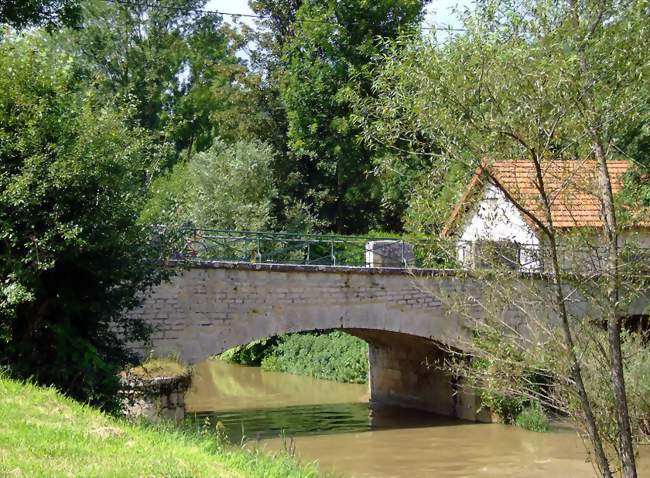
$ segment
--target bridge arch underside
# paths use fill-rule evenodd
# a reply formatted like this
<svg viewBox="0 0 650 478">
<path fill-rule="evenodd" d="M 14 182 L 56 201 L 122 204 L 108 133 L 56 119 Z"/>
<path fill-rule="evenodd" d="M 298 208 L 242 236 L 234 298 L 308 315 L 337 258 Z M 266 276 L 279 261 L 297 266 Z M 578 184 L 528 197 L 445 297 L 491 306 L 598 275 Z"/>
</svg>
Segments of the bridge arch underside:
<svg viewBox="0 0 650 478">
<path fill-rule="evenodd" d="M 130 314 L 142 318 L 155 328 L 151 343 L 139 347 L 143 354 L 150 353 L 161 356 L 175 354 L 188 363 L 195 363 L 233 347 L 270 336 L 314 330 L 339 329 L 361 338 L 369 344 L 370 396 L 374 404 L 415 408 L 474 421 L 489 421 L 489 414 L 481 408 L 477 397 L 461 387 L 456 379 L 440 369 L 446 353 L 443 344 L 453 346 L 469 332 L 461 319 L 447 311 L 438 297 L 460 286 L 470 295 L 471 283 L 459 283 L 452 278 L 429 276 L 421 278 L 393 271 L 306 271 L 301 268 L 261 268 L 248 265 L 223 265 L 219 267 L 192 268 L 153 290 L 142 306 Z"/>
</svg>

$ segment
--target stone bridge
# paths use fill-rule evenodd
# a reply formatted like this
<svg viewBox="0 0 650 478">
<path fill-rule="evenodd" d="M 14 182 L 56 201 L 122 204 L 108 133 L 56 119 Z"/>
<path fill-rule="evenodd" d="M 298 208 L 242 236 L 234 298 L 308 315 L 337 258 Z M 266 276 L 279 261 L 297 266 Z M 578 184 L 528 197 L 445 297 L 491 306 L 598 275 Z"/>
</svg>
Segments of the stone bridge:
<svg viewBox="0 0 650 478">
<path fill-rule="evenodd" d="M 276 250 L 278 241 L 284 241 L 283 253 L 292 251 L 308 261 L 314 257 L 313 245 L 324 242 L 321 237 L 295 238 L 291 235 L 257 233 L 251 240 L 250 235 L 216 233 L 191 242 L 190 253 L 206 253 L 213 257 L 234 251 L 237 258 L 217 261 L 189 261 L 190 266 L 150 292 L 139 309 L 128 312 L 133 317 L 140 317 L 155 328 L 150 344 L 133 346 L 144 355 L 152 352 L 159 356 L 174 354 L 187 363 L 195 363 L 233 347 L 270 336 L 311 330 L 340 329 L 365 340 L 369 344 L 370 396 L 373 403 L 424 409 L 444 415 L 479 421 L 489 420 L 488 412 L 480 410 L 478 399 L 440 367 L 451 349 L 463 349 L 483 311 L 481 304 L 489 304 L 494 286 L 490 277 L 473 276 L 461 270 L 405 269 L 415 264 L 413 246 L 402 241 L 384 240 L 366 242 L 356 237 L 356 247 L 365 250 L 365 266 L 341 266 L 336 248 L 348 240 L 337 236 L 325 236 L 327 265 L 287 265 L 267 262 L 279 258 L 263 256 L 263 241 L 269 241 Z M 521 300 L 524 307 L 499 310 L 497 315 L 522 333 L 535 333 L 535 320 L 556 320 L 544 299 L 549 291 L 546 281 L 533 274 L 522 273 L 520 277 L 496 287 Z M 628 314 L 640 317 L 647 313 L 648 297 L 633 305 Z M 586 313 L 587 302 L 575 298 L 568 308 L 578 317 Z M 247 262 L 253 245 L 257 263 Z M 461 301 L 463 307 L 451 309 L 448 304 Z"/>
<path fill-rule="evenodd" d="M 363 339 L 369 343 L 370 395 L 373 403 L 416 408 L 475 421 L 484 421 L 490 418 L 486 410 L 481 411 L 477 397 L 459 386 L 459 382 L 435 365 L 440 365 L 450 347 L 462 348 L 471 330 L 471 320 L 464 317 L 480 318 L 481 309 L 470 299 L 467 303 L 471 313 L 462 317 L 449 310 L 449 299 L 463 297 L 481 299 L 490 283 L 455 271 L 419 269 L 411 271 L 398 268 L 261 264 L 224 262 L 197 262 L 154 290 L 139 308 L 130 312 L 130 316 L 142 318 L 155 329 L 151 343 L 138 348 L 144 354 L 152 352 L 158 356 L 174 354 L 190 364 L 201 361 L 235 346 L 274 335 L 313 330 L 340 329 Z M 510 311 L 503 315 L 514 327 L 519 327 L 527 318 Z"/>
<path fill-rule="evenodd" d="M 443 301 L 452 294 L 479 297 L 482 285 L 470 279 L 458 280 L 452 271 L 426 270 L 409 271 L 404 269 L 376 267 L 345 267 L 209 262 L 197 263 L 152 291 L 140 308 L 129 312 L 132 317 L 140 317 L 155 328 L 150 344 L 140 350 L 160 356 L 176 354 L 185 362 L 194 363 L 241 344 L 274 335 L 313 330 L 340 329 L 366 340 L 369 346 L 371 400 L 375 403 L 411 407 L 472 420 L 486 420 L 487 413 L 480 414 L 476 397 L 459 390 L 454 379 L 437 369 L 446 352 L 440 345 L 457 346 L 467 337 L 468 327 L 465 321 L 450 312 Z"/>
</svg>

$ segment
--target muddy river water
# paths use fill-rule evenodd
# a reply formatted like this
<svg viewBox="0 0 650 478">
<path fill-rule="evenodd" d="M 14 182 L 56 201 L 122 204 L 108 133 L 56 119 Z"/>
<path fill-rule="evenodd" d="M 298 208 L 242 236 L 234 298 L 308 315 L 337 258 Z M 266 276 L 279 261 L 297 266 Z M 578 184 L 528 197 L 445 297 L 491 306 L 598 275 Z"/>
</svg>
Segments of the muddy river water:
<svg viewBox="0 0 650 478">
<path fill-rule="evenodd" d="M 259 446 L 272 450 L 294 447 L 298 458 L 307 461 L 317 461 L 323 470 L 350 477 L 407 478 L 451 477 L 484 478 L 490 477 L 579 478 L 596 476 L 579 438 L 572 430 L 559 428 L 550 433 L 534 433 L 510 426 L 494 424 L 476 424 L 403 409 L 369 409 L 367 385 L 344 384 L 229 364 L 213 359 L 196 365 L 192 388 L 186 398 L 189 412 L 199 421 L 208 417 L 223 424 L 232 440 L 238 443 L 244 436 L 251 446 Z M 642 450 L 639 477 L 650 476 L 650 450 Z"/>
</svg>

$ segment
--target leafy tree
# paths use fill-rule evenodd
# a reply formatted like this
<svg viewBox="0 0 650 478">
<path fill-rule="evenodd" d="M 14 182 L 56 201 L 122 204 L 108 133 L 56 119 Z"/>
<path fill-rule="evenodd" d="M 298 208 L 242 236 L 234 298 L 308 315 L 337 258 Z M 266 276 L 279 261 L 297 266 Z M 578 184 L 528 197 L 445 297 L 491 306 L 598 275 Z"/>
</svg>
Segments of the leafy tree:
<svg viewBox="0 0 650 478">
<path fill-rule="evenodd" d="M 77 74 L 81 80 L 95 81 L 98 77 L 101 87 L 108 96 L 132 96 L 139 106 L 137 116 L 142 126 L 159 134 L 162 140 L 173 143 L 177 153 L 187 149 L 189 154 L 209 147 L 216 136 L 232 141 L 241 137 L 248 137 L 256 116 L 252 106 L 247 106 L 248 96 L 254 85 L 241 61 L 234 55 L 244 40 L 217 15 L 203 14 L 196 10 L 204 6 L 204 1 L 159 0 L 152 2 L 106 2 L 99 0 L 91 0 L 84 5 L 83 18 L 79 30 L 62 32 L 51 42 L 54 49 L 64 47 L 76 60 Z M 172 164 L 178 159 L 178 154 L 168 160 Z"/>
<path fill-rule="evenodd" d="M 272 228 L 271 202 L 276 193 L 270 168 L 273 160 L 273 151 L 264 143 L 239 141 L 231 145 L 217 139 L 209 149 L 194 156 L 190 161 L 177 164 L 170 173 L 157 179 L 152 186 L 152 196 L 143 214 L 143 220 L 148 223 L 182 226 L 188 222 L 201 227 L 236 230 L 263 230 Z"/>
<path fill-rule="evenodd" d="M 6 24 L 16 29 L 23 29 L 32 26 L 44 26 L 50 30 L 67 26 L 76 26 L 80 19 L 81 13 L 81 5 L 79 0 L 3 0 L 0 4 L 0 24 Z"/>
<path fill-rule="evenodd" d="M 146 180 L 153 172 L 157 151 L 152 147 L 147 134 L 134 122 L 135 108 L 127 102 L 122 106 L 109 106 L 99 91 L 80 89 L 72 67 L 73 59 L 65 54 L 52 55 L 37 36 L 0 44 L 0 173 L 0 361 L 21 377 L 33 377 L 42 384 L 53 384 L 75 398 L 110 407 L 117 382 L 116 371 L 131 358 L 125 348 L 125 341 L 146 339 L 147 329 L 142 322 L 124 319 L 123 311 L 137 304 L 137 294 L 158 281 L 165 274 L 158 270 L 159 256 L 145 228 L 136 222 L 146 194 Z"/>
<path fill-rule="evenodd" d="M 282 180 L 280 195 L 295 198 L 305 198 L 329 228 L 342 232 L 361 232 L 379 225 L 400 228 L 399 220 L 394 217 L 386 217 L 381 210 L 381 190 L 373 173 L 372 154 L 359 140 L 359 131 L 350 121 L 351 110 L 345 96 L 346 90 L 360 83 L 362 91 L 369 93 L 369 80 L 372 74 L 368 64 L 371 58 L 381 52 L 381 43 L 376 41 L 377 37 L 395 37 L 400 30 L 417 28 L 425 1 L 394 1 L 370 2 L 359 0 L 344 2 L 319 2 L 313 1 L 291 2 L 282 10 L 278 2 L 261 0 L 252 3 L 257 12 L 267 15 L 264 25 L 267 29 L 261 38 L 265 56 L 263 64 L 270 65 L 271 81 L 277 85 L 286 120 L 288 155 L 281 156 L 276 169 Z M 281 115 L 278 124 L 283 124 Z"/>
<path fill-rule="evenodd" d="M 555 289 L 555 296 L 545 299 L 561 317 L 561 349 L 566 351 L 567 375 L 580 407 L 581 423 L 593 444 L 596 463 L 602 476 L 612 476 L 610 460 L 619 460 L 624 477 L 636 477 L 632 434 L 627 402 L 620 332 L 626 304 L 637 293 L 643 276 L 620 248 L 620 215 L 613 198 L 607 160 L 626 154 L 624 147 L 642 142 L 631 140 L 648 120 L 648 86 L 645 79 L 649 73 L 647 10 L 646 2 L 587 2 L 558 5 L 554 2 L 524 0 L 516 2 L 481 2 L 476 14 L 467 19 L 467 34 L 443 45 L 430 40 L 407 41 L 382 57 L 384 67 L 373 83 L 378 96 L 358 103 L 361 113 L 357 119 L 365 126 L 366 135 L 394 148 L 405 142 L 418 145 L 422 136 L 435 139 L 441 152 L 431 155 L 434 168 L 443 174 L 456 165 L 474 170 L 481 160 L 504 159 L 530 162 L 536 174 L 535 193 L 539 208 L 511 199 L 520 212 L 535 224 L 549 249 L 550 279 Z M 545 163 L 549 159 L 576 161 L 592 159 L 598 164 L 596 192 L 602 205 L 602 229 L 581 235 L 586 247 L 602 247 L 606 250 L 601 272 L 594 278 L 584 269 L 585 283 L 574 284 L 574 277 L 563 272 L 557 247 L 567 239 L 555 225 L 550 211 L 555 194 L 544 185 Z M 595 348 L 610 375 L 613 424 L 600 421 L 596 402 L 590 399 L 589 372 L 583 369 L 577 343 L 583 332 L 572 318 L 564 291 L 568 284 L 586 293 L 597 310 L 593 322 L 607 324 L 606 347 L 596 334 L 588 335 L 590 347 Z M 637 183 L 642 184 L 644 176 L 637 174 Z M 491 179 L 507 194 L 497 179 Z M 511 339 L 506 332 L 503 341 Z"/>
</svg>

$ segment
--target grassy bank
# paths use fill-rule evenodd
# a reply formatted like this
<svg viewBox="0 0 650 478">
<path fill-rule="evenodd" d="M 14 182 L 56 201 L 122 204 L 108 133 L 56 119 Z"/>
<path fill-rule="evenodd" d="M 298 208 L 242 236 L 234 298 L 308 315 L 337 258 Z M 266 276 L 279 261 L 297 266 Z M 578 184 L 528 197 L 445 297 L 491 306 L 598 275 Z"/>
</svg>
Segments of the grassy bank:
<svg viewBox="0 0 650 478">
<path fill-rule="evenodd" d="M 108 416 L 94 409 L 62 396 L 56 390 L 22 383 L 0 376 L 0 476 L 21 477 L 168 477 L 265 477 L 319 477 L 316 466 L 302 466 L 286 455 L 269 456 L 259 452 L 231 447 L 218 442 L 213 436 L 189 431 L 135 424 Z"/>
<path fill-rule="evenodd" d="M 367 382 L 368 366 L 367 356 L 368 352 L 368 346 L 363 340 L 340 331 L 292 334 L 261 340 L 232 349 L 221 355 L 221 359 L 244 365 L 259 366 L 265 369 L 315 377 L 330 380 L 349 383 L 363 383 Z"/>
</svg>

